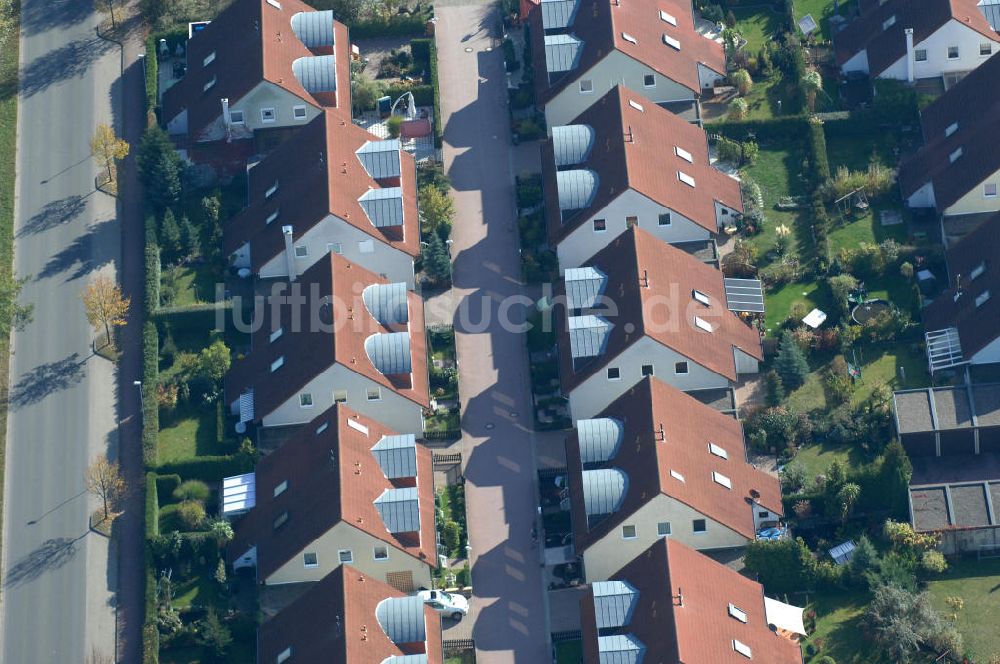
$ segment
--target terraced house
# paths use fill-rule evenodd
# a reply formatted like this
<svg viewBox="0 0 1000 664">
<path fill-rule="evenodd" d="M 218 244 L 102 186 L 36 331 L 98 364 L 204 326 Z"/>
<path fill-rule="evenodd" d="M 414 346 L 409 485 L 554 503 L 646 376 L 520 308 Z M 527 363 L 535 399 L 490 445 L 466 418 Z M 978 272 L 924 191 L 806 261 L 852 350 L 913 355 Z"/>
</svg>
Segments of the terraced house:
<svg viewBox="0 0 1000 664">
<path fill-rule="evenodd" d="M 416 199 L 416 168 L 413 156 L 402 150 L 398 139 L 380 140 L 338 113 L 324 111 L 248 171 L 248 206 L 226 224 L 224 232 L 225 250 L 232 258 L 234 267 L 247 270 L 261 278 L 293 279 L 332 251 L 391 281 L 414 285 L 414 259 L 419 253 L 419 224 Z"/>
<path fill-rule="evenodd" d="M 646 378 L 594 417 L 575 421 L 575 429 L 565 441 L 573 519 L 574 545 L 588 581 L 605 580 L 660 538 L 676 539 L 693 548 L 706 550 L 743 546 L 754 540 L 762 524 L 773 525 L 783 514 L 778 480 L 748 464 L 740 423 L 659 380 Z"/>
<path fill-rule="evenodd" d="M 584 656 L 586 662 L 680 662 L 726 664 L 745 664 L 749 661 L 770 664 L 802 664 L 802 656 L 794 635 L 804 633 L 802 609 L 765 597 L 761 585 L 676 541 L 667 539 L 655 543 L 632 562 L 615 573 L 609 581 L 592 584 L 581 600 L 581 610 Z"/>
<path fill-rule="evenodd" d="M 349 118 L 351 113 L 350 80 L 351 49 L 346 26 L 334 20 L 332 11 L 317 11 L 300 0 L 237 0 L 204 28 L 194 33 L 186 45 L 187 70 L 183 78 L 162 93 L 162 119 L 171 134 L 185 137 L 190 143 L 251 138 L 258 132 L 304 126 L 325 109 L 337 109 Z"/>
<path fill-rule="evenodd" d="M 548 128 L 567 124 L 618 83 L 643 96 L 651 103 L 667 105 L 693 119 L 698 116 L 697 101 L 703 90 L 711 88 L 726 75 L 725 53 L 721 43 L 706 37 L 695 30 L 691 3 L 683 0 L 536 0 L 528 15 L 535 71 L 534 77 L 538 106 L 544 108 Z"/>
<path fill-rule="evenodd" d="M 408 596 L 348 565 L 342 565 L 315 584 L 290 604 L 259 627 L 257 660 L 260 664 L 311 662 L 328 662 L 332 664 L 443 664 L 441 622 L 436 613 L 416 596 Z"/>
<path fill-rule="evenodd" d="M 423 429 L 423 410 L 429 406 L 426 346 L 422 300 L 402 282 L 391 283 L 332 252 L 301 275 L 299 279 L 282 292 L 269 297 L 251 336 L 251 348 L 245 356 L 235 361 L 226 380 L 226 399 L 240 429 L 251 423 L 265 427 L 305 424 L 312 420 L 316 411 L 341 403 L 403 434 L 420 434 Z"/>
<path fill-rule="evenodd" d="M 228 547 L 228 562 L 236 568 L 254 567 L 259 582 L 270 585 L 320 580 L 339 565 L 350 564 L 362 572 L 405 592 L 431 587 L 431 568 L 436 565 L 434 498 L 430 451 L 417 441 L 413 434 L 401 435 L 341 404 L 325 410 L 277 450 L 260 459 L 254 473 L 226 479 L 224 483 L 223 514 L 234 518 L 234 539 Z"/>
<path fill-rule="evenodd" d="M 580 267 L 568 271 L 556 289 L 560 359 L 560 378 L 574 419 L 592 417 L 646 376 L 653 376 L 683 391 L 728 388 L 743 375 L 756 373 L 763 358 L 759 333 L 730 309 L 744 309 L 744 304 L 731 303 L 731 288 L 719 270 L 637 228 L 630 228 Z"/>
<path fill-rule="evenodd" d="M 542 147 L 545 205 L 550 245 L 556 246 L 561 269 L 576 267 L 634 225 L 669 243 L 705 242 L 732 224 L 744 209 L 738 180 L 711 166 L 707 135 L 698 127 L 651 103 L 625 87 L 617 85 L 567 125 L 552 127 L 552 136 Z"/>
</svg>

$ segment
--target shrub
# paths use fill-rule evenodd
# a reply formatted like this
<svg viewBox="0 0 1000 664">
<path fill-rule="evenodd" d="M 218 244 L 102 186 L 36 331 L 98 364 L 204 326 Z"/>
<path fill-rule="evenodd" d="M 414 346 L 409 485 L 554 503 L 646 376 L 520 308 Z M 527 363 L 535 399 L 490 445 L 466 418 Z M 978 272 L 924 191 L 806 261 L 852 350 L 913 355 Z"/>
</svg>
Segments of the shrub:
<svg viewBox="0 0 1000 664">
<path fill-rule="evenodd" d="M 739 121 L 745 119 L 749 110 L 748 102 L 743 97 L 737 97 L 730 102 L 728 109 L 727 119 L 731 121 Z"/>
<path fill-rule="evenodd" d="M 403 120 L 402 116 L 394 115 L 386 120 L 385 124 L 389 137 L 394 139 L 399 137 L 401 132 L 401 128 Z"/>
<path fill-rule="evenodd" d="M 762 191 L 758 183 L 749 177 L 744 175 L 740 182 L 741 193 L 744 205 L 760 209 L 764 208 L 764 201 Z"/>
<path fill-rule="evenodd" d="M 460 545 L 460 526 L 455 520 L 447 520 L 442 527 L 442 541 L 450 555 L 454 556 L 459 553 Z"/>
<path fill-rule="evenodd" d="M 467 561 L 462 568 L 456 575 L 456 583 L 459 587 L 464 588 L 471 586 L 471 572 L 469 563 Z"/>
<path fill-rule="evenodd" d="M 758 576 L 759 581 L 763 584 L 768 592 L 775 593 L 800 591 L 811 586 L 815 580 L 817 565 L 813 554 L 801 538 L 774 541 L 758 540 L 750 543 L 747 548 L 744 561 L 747 569 Z"/>
<path fill-rule="evenodd" d="M 801 464 L 793 462 L 788 464 L 781 470 L 780 477 L 781 485 L 784 490 L 789 493 L 796 493 L 804 486 L 806 478 L 805 469 Z"/>
<path fill-rule="evenodd" d="M 197 623 L 197 642 L 208 650 L 211 655 L 217 660 L 224 658 L 232 640 L 232 633 L 219 619 L 214 609 L 210 607 L 202 620 Z"/>
<path fill-rule="evenodd" d="M 145 188 L 146 195 L 158 212 L 177 205 L 181 192 L 181 182 L 182 162 L 165 130 L 155 125 L 146 130 L 139 144 L 137 152 L 137 161 L 140 178 Z"/>
<path fill-rule="evenodd" d="M 186 500 L 177 507 L 177 515 L 186 527 L 191 530 L 195 529 L 203 523 L 206 517 L 206 511 L 204 505 L 199 502 L 191 500 Z"/>
<path fill-rule="evenodd" d="M 747 95 L 752 89 L 753 82 L 749 72 L 744 69 L 738 69 L 730 75 L 730 81 L 737 89 L 740 95 L 743 96 Z"/>
<path fill-rule="evenodd" d="M 143 627 L 142 633 L 143 637 L 143 653 L 142 657 L 143 664 L 159 664 L 159 633 L 157 625 L 154 621 L 153 623 L 146 623 Z"/>
<path fill-rule="evenodd" d="M 785 392 L 781 377 L 773 370 L 765 374 L 766 401 L 768 405 L 773 407 L 781 404 L 785 397 Z"/>
<path fill-rule="evenodd" d="M 921 554 L 920 566 L 922 570 L 928 573 L 939 574 L 947 570 L 948 566 L 944 556 L 941 552 L 935 550 L 925 551 Z"/>
<path fill-rule="evenodd" d="M 198 480 L 186 480 L 173 491 L 173 497 L 179 501 L 193 501 L 204 502 L 209 498 L 210 492 L 209 486 L 205 482 Z"/>
</svg>

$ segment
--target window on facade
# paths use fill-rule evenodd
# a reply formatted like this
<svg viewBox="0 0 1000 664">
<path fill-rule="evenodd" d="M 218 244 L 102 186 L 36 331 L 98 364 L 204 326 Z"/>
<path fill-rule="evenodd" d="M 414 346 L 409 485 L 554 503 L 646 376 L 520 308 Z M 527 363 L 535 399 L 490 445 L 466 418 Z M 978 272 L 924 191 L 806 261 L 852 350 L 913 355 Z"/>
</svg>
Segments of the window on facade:
<svg viewBox="0 0 1000 664">
<path fill-rule="evenodd" d="M 643 377 L 650 376 L 654 376 L 654 366 L 651 364 L 644 364 L 641 368 L 641 374 Z"/>
<path fill-rule="evenodd" d="M 353 563 L 353 555 L 352 550 L 348 549 L 343 549 L 338 551 L 338 559 L 341 564 L 349 564 Z"/>
<path fill-rule="evenodd" d="M 630 525 L 623 525 L 621 529 L 623 539 L 635 539 L 637 535 L 636 526 L 628 524 Z"/>
<path fill-rule="evenodd" d="M 643 81 L 644 87 L 655 87 L 656 83 L 655 79 L 655 75 L 651 74 L 644 75 Z"/>
<path fill-rule="evenodd" d="M 318 567 L 318 555 L 314 552 L 306 552 L 303 556 L 303 562 L 305 567 L 307 568 Z"/>
<path fill-rule="evenodd" d="M 276 121 L 276 112 L 274 108 L 261 108 L 260 111 L 261 121 L 264 123 L 272 123 Z"/>
<path fill-rule="evenodd" d="M 273 493 L 273 497 L 278 497 L 287 490 L 288 485 L 288 481 L 284 480 L 275 487 Z"/>
<path fill-rule="evenodd" d="M 637 225 L 638 223 L 638 216 L 626 216 L 626 227 L 627 229 Z"/>
<path fill-rule="evenodd" d="M 383 561 L 388 560 L 389 554 L 388 547 L 383 545 L 376 545 L 373 550 L 373 559 L 376 561 Z"/>
<path fill-rule="evenodd" d="M 593 228 L 594 232 L 603 232 L 607 230 L 606 223 L 606 219 L 593 219 Z"/>
<path fill-rule="evenodd" d="M 927 61 L 927 49 L 915 49 L 914 53 L 914 57 L 916 62 L 923 62 Z"/>
<path fill-rule="evenodd" d="M 303 258 L 308 256 L 308 247 L 304 245 L 299 245 L 294 248 L 295 257 L 299 258 Z"/>
<path fill-rule="evenodd" d="M 301 393 L 300 396 L 300 406 L 304 408 L 308 408 L 313 406 L 313 398 L 311 393 Z"/>
<path fill-rule="evenodd" d="M 688 362 L 684 361 L 680 362 L 675 362 L 675 374 L 682 375 L 688 374 L 689 370 L 688 363 Z"/>
<path fill-rule="evenodd" d="M 608 380 L 619 380 L 621 376 L 620 373 L 620 369 L 617 367 L 609 367 L 607 370 L 607 376 Z"/>
<path fill-rule="evenodd" d="M 287 522 L 289 518 L 289 514 L 286 510 L 273 520 L 273 529 L 277 530 Z"/>
<path fill-rule="evenodd" d="M 984 197 L 997 197 L 997 183 L 984 183 Z"/>
<path fill-rule="evenodd" d="M 992 42 L 981 42 L 979 49 L 979 54 L 982 56 L 987 56 L 991 55 L 992 51 Z"/>
<path fill-rule="evenodd" d="M 580 93 L 592 93 L 594 88 L 592 80 L 588 79 L 581 79 L 579 82 L 579 89 Z"/>
<path fill-rule="evenodd" d="M 671 213 L 667 212 L 668 213 L 661 213 L 658 217 L 658 225 L 662 227 L 666 226 L 670 226 L 672 223 Z"/>
<path fill-rule="evenodd" d="M 343 254 L 343 249 L 342 244 L 343 243 L 339 242 L 328 243 L 327 247 L 328 251 L 338 254 Z"/>
<path fill-rule="evenodd" d="M 294 106 L 293 109 L 293 115 L 294 119 L 299 120 L 304 120 L 307 116 L 307 110 L 305 106 Z"/>
<path fill-rule="evenodd" d="M 342 390 L 338 389 L 333 391 L 333 400 L 335 404 L 340 403 L 347 403 L 348 399 L 347 390 Z"/>
<path fill-rule="evenodd" d="M 358 249 L 359 253 L 364 254 L 369 254 L 374 253 L 374 242 L 370 239 L 358 241 Z"/>
<path fill-rule="evenodd" d="M 367 400 L 370 401 L 381 401 L 381 388 L 377 386 L 373 388 L 367 388 L 366 392 Z"/>
<path fill-rule="evenodd" d="M 960 55 L 958 46 L 949 46 L 947 50 L 947 55 L 948 59 L 958 59 Z"/>
<path fill-rule="evenodd" d="M 245 119 L 244 112 L 240 110 L 231 110 L 230 113 L 230 119 L 232 124 L 241 125 L 245 124 Z"/>
<path fill-rule="evenodd" d="M 694 533 L 702 533 L 707 532 L 707 524 L 706 519 L 694 519 L 692 522 L 692 529 Z"/>
<path fill-rule="evenodd" d="M 671 526 L 670 522 L 659 522 L 657 525 L 657 533 L 658 537 L 665 537 L 671 535 Z"/>
</svg>

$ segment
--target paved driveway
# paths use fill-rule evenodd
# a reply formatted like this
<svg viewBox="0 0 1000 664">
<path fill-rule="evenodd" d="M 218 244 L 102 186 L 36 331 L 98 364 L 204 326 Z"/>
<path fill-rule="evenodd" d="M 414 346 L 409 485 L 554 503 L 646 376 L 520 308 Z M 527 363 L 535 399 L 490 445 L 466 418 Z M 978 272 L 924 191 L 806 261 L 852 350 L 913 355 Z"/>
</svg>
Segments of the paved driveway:
<svg viewBox="0 0 1000 664">
<path fill-rule="evenodd" d="M 89 0 L 23 0 L 15 256 L 16 273 L 29 277 L 22 299 L 35 304 L 34 321 L 13 338 L 3 554 L 2 661 L 20 664 L 78 662 L 94 648 L 108 657 L 114 652 L 113 570 L 108 564 L 107 540 L 88 531 L 88 514 L 93 505 L 84 489 L 84 472 L 91 458 L 117 446 L 113 366 L 90 353 L 91 332 L 78 295 L 97 271 L 113 276 L 120 253 L 119 228 L 113 199 L 94 192 L 95 170 L 88 145 L 97 122 L 112 122 L 112 96 L 119 69 L 119 49 L 95 36 L 96 19 Z"/>
<path fill-rule="evenodd" d="M 528 375 L 523 333 L 505 328 L 499 317 L 524 320 L 524 302 L 511 307 L 511 298 L 522 295 L 516 234 L 511 156 L 503 60 L 500 50 L 485 52 L 491 44 L 489 30 L 497 18 L 490 6 L 465 6 L 436 4 L 439 65 L 445 132 L 444 160 L 453 184 L 456 216 L 453 240 L 455 294 L 461 298 L 455 324 L 463 408 L 462 419 L 470 544 L 472 548 L 473 630 L 479 664 L 549 662 L 547 620 L 538 547 L 530 540 L 537 503 Z"/>
</svg>

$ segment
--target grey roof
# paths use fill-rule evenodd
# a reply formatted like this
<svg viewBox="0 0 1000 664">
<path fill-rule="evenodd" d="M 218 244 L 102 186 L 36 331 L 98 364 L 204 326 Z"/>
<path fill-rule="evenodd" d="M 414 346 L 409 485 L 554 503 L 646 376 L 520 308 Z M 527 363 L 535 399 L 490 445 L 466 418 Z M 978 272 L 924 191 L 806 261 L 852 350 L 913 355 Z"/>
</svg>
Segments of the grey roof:
<svg viewBox="0 0 1000 664">
<path fill-rule="evenodd" d="M 293 74 L 307 92 L 314 93 L 332 92 L 337 89 L 335 56 L 331 55 L 309 56 L 296 59 L 292 64 Z"/>
<path fill-rule="evenodd" d="M 588 517 L 608 515 L 616 511 L 620 507 L 627 489 L 628 479 L 624 472 L 616 468 L 586 470 L 582 472 L 582 480 L 585 508 Z"/>
<path fill-rule="evenodd" d="M 581 125 L 573 125 L 557 126 L 552 128 L 552 140 L 555 157 L 555 164 L 559 167 L 583 163 L 590 154 L 594 144 L 595 132 L 591 126 L 579 124 Z"/>
<path fill-rule="evenodd" d="M 981 12 L 995 31 L 1000 31 L 1000 0 L 980 0 L 978 7 Z"/>
<path fill-rule="evenodd" d="M 596 196 L 599 180 L 597 173 L 588 169 L 563 170 L 556 173 L 559 207 L 561 211 L 584 209 L 590 205 Z"/>
<path fill-rule="evenodd" d="M 644 645 L 631 634 L 624 635 L 598 636 L 599 664 L 641 664 L 646 649 Z"/>
<path fill-rule="evenodd" d="M 411 654 L 413 655 L 391 656 L 383 660 L 380 664 L 428 664 L 427 654 Z"/>
<path fill-rule="evenodd" d="M 612 324 L 602 317 L 590 315 L 568 317 L 568 327 L 572 358 L 594 357 L 603 354 L 612 328 Z"/>
<path fill-rule="evenodd" d="M 335 44 L 334 31 L 334 16 L 332 10 L 318 11 L 298 12 L 291 17 L 291 28 L 300 42 L 310 49 L 325 46 L 331 46 Z"/>
<path fill-rule="evenodd" d="M 408 332 L 398 332 L 394 333 L 377 333 L 370 336 L 365 340 L 364 347 L 369 359 L 378 371 L 384 375 L 407 374 L 411 372 L 410 338 Z"/>
<path fill-rule="evenodd" d="M 998 426 L 1000 422 L 1000 384 L 984 383 L 968 386 L 927 388 L 894 392 L 893 399 L 897 429 L 900 434 L 905 434 Z"/>
<path fill-rule="evenodd" d="M 419 499 L 416 486 L 396 489 L 386 489 L 379 497 L 375 499 L 374 504 L 380 515 L 389 533 L 400 533 L 419 532 L 420 526 Z"/>
<path fill-rule="evenodd" d="M 547 71 L 551 74 L 569 71 L 577 67 L 582 53 L 584 42 L 573 35 L 562 34 L 544 36 L 546 64 Z"/>
<path fill-rule="evenodd" d="M 404 324 L 408 322 L 407 284 L 403 282 L 386 284 L 371 284 L 364 289 L 362 296 L 365 305 L 372 317 L 383 325 L 398 324 Z"/>
<path fill-rule="evenodd" d="M 357 200 L 373 225 L 378 228 L 402 226 L 404 217 L 403 208 L 402 189 L 398 187 L 383 187 L 385 188 L 369 189 Z"/>
<path fill-rule="evenodd" d="M 624 429 L 623 423 L 613 418 L 580 419 L 576 422 L 577 434 L 582 464 L 607 462 L 614 457 L 618 450 L 623 439 Z"/>
<path fill-rule="evenodd" d="M 400 151 L 401 145 L 399 139 L 389 139 L 385 140 L 372 140 L 367 142 L 356 151 L 359 160 L 370 177 L 377 180 L 387 178 L 393 178 L 400 177 L 401 173 Z"/>
<path fill-rule="evenodd" d="M 388 479 L 417 477 L 416 443 L 414 434 L 405 434 L 401 435 L 385 435 L 370 449 L 387 480 Z"/>
<path fill-rule="evenodd" d="M 599 581 L 592 584 L 597 629 L 618 628 L 629 624 L 639 596 L 639 591 L 626 581 Z"/>
<path fill-rule="evenodd" d="M 762 282 L 756 279 L 725 278 L 724 286 L 728 309 L 735 312 L 746 312 L 763 313 L 765 309 Z"/>
<path fill-rule="evenodd" d="M 604 291 L 607 281 L 607 276 L 599 270 L 593 267 L 582 267 L 578 268 L 569 268 L 565 270 L 564 276 L 567 299 L 567 309 L 586 309 L 595 307 Z"/>
<path fill-rule="evenodd" d="M 397 645 L 401 644 L 422 642 L 426 640 L 426 630 L 424 612 L 424 603 L 418 595 L 403 597 L 393 597 L 382 600 L 376 607 L 376 617 L 380 626 L 387 636 Z"/>
<path fill-rule="evenodd" d="M 548 30 L 565 28 L 572 24 L 581 0 L 541 0 L 542 21 L 544 29 Z"/>
</svg>

